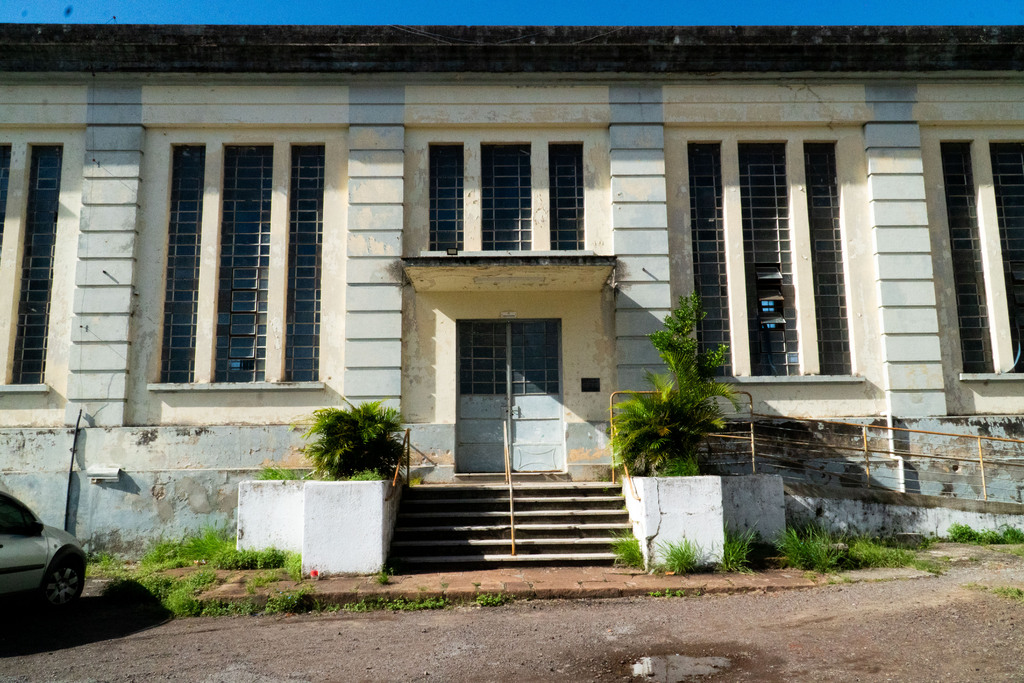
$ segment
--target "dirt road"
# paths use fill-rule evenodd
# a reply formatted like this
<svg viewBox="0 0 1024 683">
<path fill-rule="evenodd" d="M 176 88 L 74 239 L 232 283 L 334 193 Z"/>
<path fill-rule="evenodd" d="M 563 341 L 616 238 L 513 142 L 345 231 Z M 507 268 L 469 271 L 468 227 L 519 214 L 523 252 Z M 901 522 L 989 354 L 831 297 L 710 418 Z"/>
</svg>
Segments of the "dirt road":
<svg viewBox="0 0 1024 683">
<path fill-rule="evenodd" d="M 440 611 L 313 614 L 309 615 L 183 619 L 164 623 L 153 622 L 134 611 L 109 606 L 101 598 L 84 599 L 79 612 L 64 625 L 30 617 L 22 621 L 7 613 L 0 628 L 0 682 L 21 681 L 305 681 L 629 681 L 657 680 L 790 681 L 1024 681 L 1024 604 L 993 593 L 985 587 L 1013 585 L 1024 588 L 1024 559 L 981 549 L 970 551 L 943 576 L 911 580 L 836 584 L 803 591 L 703 597 L 518 602 L 498 608 L 461 607 Z"/>
</svg>

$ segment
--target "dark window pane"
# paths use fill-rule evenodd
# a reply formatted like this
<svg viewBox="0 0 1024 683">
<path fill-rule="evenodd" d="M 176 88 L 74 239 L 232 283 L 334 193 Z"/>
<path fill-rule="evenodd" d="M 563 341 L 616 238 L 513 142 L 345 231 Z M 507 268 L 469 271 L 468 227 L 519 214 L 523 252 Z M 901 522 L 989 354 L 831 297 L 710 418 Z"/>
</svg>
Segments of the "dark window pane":
<svg viewBox="0 0 1024 683">
<path fill-rule="evenodd" d="M 292 381 L 316 381 L 319 377 L 321 289 L 325 152 L 323 146 L 297 146 L 292 148 L 292 170 L 290 198 L 289 278 L 286 340 L 285 379 Z M 307 253 L 306 245 L 312 246 L 311 253 Z"/>
<path fill-rule="evenodd" d="M 193 382 L 200 259 L 201 220 L 205 177 L 205 148 L 201 146 L 177 146 L 173 151 L 165 299 L 163 323 L 163 345 L 161 371 L 161 382 Z"/>
<path fill-rule="evenodd" d="M 730 332 L 723 218 L 723 203 L 720 152 L 720 144 L 692 144 L 688 145 L 691 225 L 694 277 L 694 288 L 699 294 L 706 317 L 697 324 L 697 337 L 702 351 L 715 350 L 721 344 L 728 345 Z M 732 374 L 728 353 L 725 364 L 715 371 L 720 377 Z"/>
<path fill-rule="evenodd" d="M 532 219 L 530 144 L 512 145 L 481 145 L 482 176 L 482 246 L 483 250 L 508 251 L 530 250 L 532 242 Z"/>
<path fill-rule="evenodd" d="M 266 349 L 267 282 L 269 266 L 270 216 L 272 185 L 273 147 L 230 146 L 225 148 L 222 210 L 220 274 L 218 301 L 217 348 L 215 367 L 215 382 L 250 382 L 263 380 Z"/>
<path fill-rule="evenodd" d="M 58 146 L 38 146 L 31 149 L 30 181 L 27 202 L 22 272 L 12 378 L 14 384 L 38 384 L 44 381 L 51 290 L 53 277 L 53 261 L 59 203 L 60 177 L 62 165 L 62 148 Z"/>
<path fill-rule="evenodd" d="M 1024 143 L 992 143 L 990 147 L 996 202 L 1009 313 L 1009 324 L 1013 357 L 1024 359 L 1024 355 L 1021 351 L 1024 340 Z M 1011 371 L 1024 373 L 1024 360 L 1019 360 Z"/>
<path fill-rule="evenodd" d="M 840 208 L 834 143 L 805 143 L 804 154 L 812 264 L 815 287 L 815 305 L 820 373 L 830 375 L 845 375 L 851 372 L 842 240 L 839 212 Z"/>
<path fill-rule="evenodd" d="M 584 248 L 584 202 L 583 179 L 583 144 L 550 144 L 549 149 L 549 169 L 551 248 L 555 250 L 579 250 Z"/>
<path fill-rule="evenodd" d="M 429 212 L 430 250 L 462 249 L 464 240 L 463 221 L 464 154 L 462 145 L 430 146 Z"/>
<path fill-rule="evenodd" d="M 964 372 L 992 372 L 993 368 L 981 251 L 970 143 L 941 143 L 943 177 L 953 269 L 963 368 Z"/>
</svg>

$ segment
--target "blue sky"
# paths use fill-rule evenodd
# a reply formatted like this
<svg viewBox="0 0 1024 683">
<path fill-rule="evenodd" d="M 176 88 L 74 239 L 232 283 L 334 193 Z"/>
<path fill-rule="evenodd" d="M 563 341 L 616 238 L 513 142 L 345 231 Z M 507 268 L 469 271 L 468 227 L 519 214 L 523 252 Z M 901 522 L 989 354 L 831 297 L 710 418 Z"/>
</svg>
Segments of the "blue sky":
<svg viewBox="0 0 1024 683">
<path fill-rule="evenodd" d="M 859 0 L 832 3 L 820 0 L 703 2 L 692 0 L 525 0 L 498 2 L 483 0 L 377 0 L 369 2 L 343 2 L 335 0 L 0 0 L 0 22 L 61 23 L 319 24 L 492 24 L 627 25 L 892 24 L 1024 24 L 1024 0 Z"/>
</svg>

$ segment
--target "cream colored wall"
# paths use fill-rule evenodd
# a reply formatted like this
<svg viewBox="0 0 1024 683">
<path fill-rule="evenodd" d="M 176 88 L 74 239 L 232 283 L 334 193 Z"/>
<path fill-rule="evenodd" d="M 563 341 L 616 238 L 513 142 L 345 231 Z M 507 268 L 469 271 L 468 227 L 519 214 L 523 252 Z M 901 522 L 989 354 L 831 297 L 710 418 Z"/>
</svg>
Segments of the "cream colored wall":
<svg viewBox="0 0 1024 683">
<path fill-rule="evenodd" d="M 456 420 L 458 363 L 456 344 L 456 324 L 458 320 L 501 319 L 504 313 L 514 312 L 517 319 L 560 319 L 562 328 L 562 357 L 563 399 L 566 422 L 598 421 L 607 420 L 607 396 L 614 384 L 615 366 L 613 306 L 608 292 L 531 291 L 492 293 L 466 291 L 454 292 L 413 292 L 407 287 L 406 294 L 405 326 L 409 333 L 403 348 L 403 414 L 408 422 L 454 424 Z M 597 393 L 580 393 L 580 377 L 600 377 L 602 391 Z"/>
<path fill-rule="evenodd" d="M 0 144 L 9 144 L 12 150 L 0 269 L 0 368 L 3 382 L 0 386 L 0 427 L 15 426 L 49 427 L 63 425 L 68 384 L 71 323 L 73 312 L 75 273 L 81 208 L 84 149 L 84 129 L 23 128 L 19 129 L 5 128 L 0 134 Z M 63 149 L 60 194 L 54 257 L 44 385 L 14 386 L 7 384 L 11 378 L 21 280 L 24 233 L 32 146 L 60 145 Z M 33 96 L 46 97 L 39 89 L 29 89 Z M 59 117 L 41 116 L 44 121 Z"/>
<path fill-rule="evenodd" d="M 347 168 L 346 129 L 340 128 L 314 130 L 290 128 L 192 129 L 148 129 L 144 159 L 144 174 L 149 190 L 144 196 L 142 223 L 137 253 L 140 263 L 148 264 L 151 275 L 136 282 L 138 296 L 129 395 L 129 422 L 135 424 L 265 424 L 294 422 L 323 405 L 336 405 L 342 392 L 345 291 L 345 263 Z M 223 148 L 228 145 L 275 145 L 274 188 L 272 199 L 271 274 L 268 306 L 267 385 L 211 384 L 215 351 Z M 297 144 L 325 144 L 325 179 L 321 343 L 321 384 L 273 386 L 283 374 L 284 310 L 287 293 L 287 197 L 290 179 L 290 146 Z M 204 197 L 196 356 L 196 385 L 159 385 L 167 246 L 167 234 L 172 146 L 197 143 L 206 146 L 206 192 Z"/>
</svg>

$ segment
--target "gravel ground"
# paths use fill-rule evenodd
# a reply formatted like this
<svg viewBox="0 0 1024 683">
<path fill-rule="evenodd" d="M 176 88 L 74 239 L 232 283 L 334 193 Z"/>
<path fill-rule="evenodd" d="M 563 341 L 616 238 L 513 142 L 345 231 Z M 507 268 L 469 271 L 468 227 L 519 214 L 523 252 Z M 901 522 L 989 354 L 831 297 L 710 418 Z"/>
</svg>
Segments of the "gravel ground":
<svg viewBox="0 0 1024 683">
<path fill-rule="evenodd" d="M 352 613 L 183 619 L 167 622 L 153 621 L 137 610 L 112 606 L 100 598 L 86 598 L 68 620 L 57 623 L 18 607 L 0 606 L 5 617 L 0 628 L 0 681 L 258 681 L 527 681 L 531 680 L 598 681 L 1019 681 L 1024 680 L 1024 605 L 986 590 L 994 586 L 1024 587 L 1024 559 L 986 549 L 938 547 L 934 552 L 955 560 L 943 576 L 906 580 L 834 584 L 808 590 L 679 598 L 635 598 L 565 601 L 525 601 L 495 608 L 459 607 L 442 611 Z"/>
</svg>

